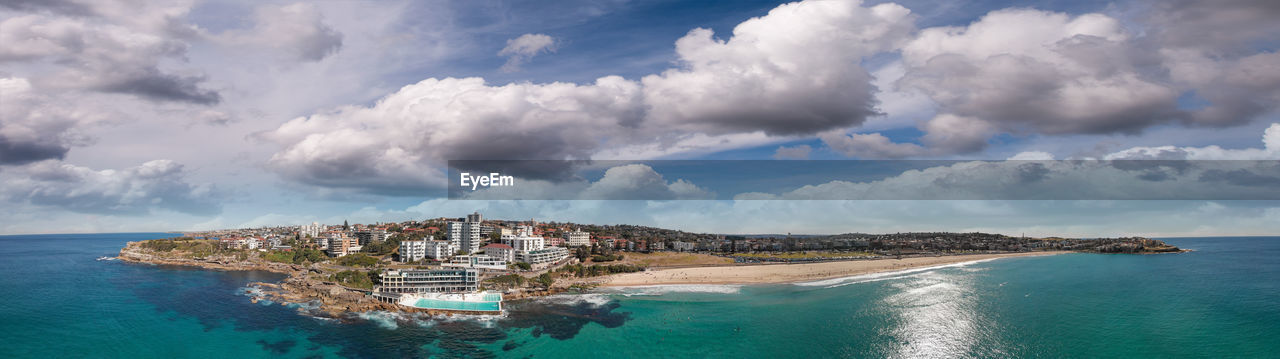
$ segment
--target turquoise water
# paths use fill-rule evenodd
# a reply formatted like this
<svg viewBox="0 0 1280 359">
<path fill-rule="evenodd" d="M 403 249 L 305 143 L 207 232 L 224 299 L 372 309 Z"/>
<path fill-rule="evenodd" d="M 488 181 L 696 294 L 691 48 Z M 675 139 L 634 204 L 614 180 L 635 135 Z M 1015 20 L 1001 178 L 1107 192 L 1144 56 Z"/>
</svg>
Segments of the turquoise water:
<svg viewBox="0 0 1280 359">
<path fill-rule="evenodd" d="M 414 307 L 430 309 L 456 310 L 479 311 L 496 311 L 500 310 L 500 303 L 495 301 L 487 302 L 468 302 L 440 300 L 423 298 L 418 300 L 414 303 Z"/>
<path fill-rule="evenodd" d="M 506 316 L 434 318 L 375 312 L 332 321 L 307 316 L 305 307 L 266 302 L 252 303 L 247 282 L 280 280 L 276 273 L 222 272 L 95 260 L 115 253 L 126 241 L 166 236 L 154 234 L 0 236 L 0 356 L 4 358 L 159 357 L 247 358 L 358 357 L 629 357 L 728 358 L 755 357 L 1064 357 L 1087 358 L 1178 357 L 1275 357 L 1280 347 L 1280 238 L 1174 238 L 1166 241 L 1197 252 L 1147 256 L 1078 254 L 998 260 L 917 272 L 804 285 L 667 287 L 506 302 Z"/>
</svg>

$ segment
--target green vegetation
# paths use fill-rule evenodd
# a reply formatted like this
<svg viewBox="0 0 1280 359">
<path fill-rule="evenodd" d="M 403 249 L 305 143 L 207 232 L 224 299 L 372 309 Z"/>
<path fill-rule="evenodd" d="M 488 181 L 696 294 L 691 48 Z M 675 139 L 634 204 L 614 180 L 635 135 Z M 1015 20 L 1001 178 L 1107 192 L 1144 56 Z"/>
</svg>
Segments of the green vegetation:
<svg viewBox="0 0 1280 359">
<path fill-rule="evenodd" d="M 616 261 L 624 259 L 623 253 L 616 253 L 618 254 L 598 255 L 591 256 L 591 260 L 594 262 L 603 262 Z"/>
<path fill-rule="evenodd" d="M 532 267 L 531 264 L 524 262 L 515 262 L 510 264 L 511 267 L 520 269 L 521 270 L 531 270 Z"/>
<path fill-rule="evenodd" d="M 330 280 L 349 287 L 368 289 L 372 289 L 374 284 L 373 277 L 376 276 L 376 272 L 365 273 L 361 271 L 348 270 L 336 273 L 330 276 Z"/>
<path fill-rule="evenodd" d="M 322 251 L 314 249 L 297 249 L 293 250 L 269 251 L 264 255 L 264 259 L 275 262 L 293 264 L 318 263 L 328 260 L 328 256 Z"/>
<path fill-rule="evenodd" d="M 389 240 L 387 241 L 373 241 L 363 246 L 362 251 L 373 255 L 384 255 L 392 253 L 400 246 L 398 241 Z"/>
<path fill-rule="evenodd" d="M 633 265 L 620 264 L 608 265 L 594 265 L 586 266 L 579 264 L 567 265 L 559 269 L 558 272 L 565 273 L 571 273 L 581 278 L 621 273 L 627 273 L 643 271 L 645 267 Z"/>
<path fill-rule="evenodd" d="M 549 273 L 543 273 L 535 279 L 537 283 L 546 288 L 550 288 L 555 282 L 555 278 Z"/>
<path fill-rule="evenodd" d="M 502 285 L 510 287 L 516 287 L 523 286 L 526 280 L 524 277 L 516 274 L 508 274 L 487 279 L 486 281 L 495 284 Z"/>
<path fill-rule="evenodd" d="M 337 258 L 337 264 L 345 266 L 371 267 L 378 263 L 379 259 L 375 257 L 372 257 L 363 253 L 356 253 Z"/>
<path fill-rule="evenodd" d="M 228 255 L 242 253 L 240 250 L 227 247 L 215 240 L 203 240 L 186 237 L 178 237 L 180 238 L 162 239 L 144 241 L 139 244 L 142 248 L 157 252 L 184 252 L 188 253 L 193 257 L 199 258 L 206 257 L 213 255 Z"/>
</svg>

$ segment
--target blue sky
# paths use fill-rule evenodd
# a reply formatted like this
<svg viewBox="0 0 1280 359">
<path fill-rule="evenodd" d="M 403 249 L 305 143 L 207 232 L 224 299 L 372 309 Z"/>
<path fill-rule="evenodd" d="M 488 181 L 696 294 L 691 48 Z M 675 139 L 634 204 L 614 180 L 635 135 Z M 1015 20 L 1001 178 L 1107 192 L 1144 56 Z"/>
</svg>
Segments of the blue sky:
<svg viewBox="0 0 1280 359">
<path fill-rule="evenodd" d="M 121 1 L 62 1 L 0 4 L 0 85 L 4 101 L 0 101 L 0 233 L 182 230 L 319 222 L 404 220 L 485 211 L 489 216 L 650 225 L 727 233 L 964 230 L 1073 235 L 1134 234 L 1273 234 L 1280 207 L 1269 201 L 1076 203 L 1072 202 L 927 201 L 865 202 L 827 201 L 678 201 L 674 202 L 450 201 L 440 198 L 444 161 L 452 159 L 914 159 L 1099 158 L 1280 159 L 1280 115 L 1280 69 L 1275 68 L 1279 9 L 1268 1 L 1231 0 L 1210 5 L 1189 1 L 806 1 L 795 3 L 756 1 L 412 1 L 340 2 L 172 1 L 138 6 Z M 676 183 L 681 173 L 658 173 L 663 183 Z M 1169 221 L 1190 212 L 1200 213 L 1196 220 Z M 1113 216 L 1132 216 L 1130 221 L 1110 223 Z"/>
</svg>

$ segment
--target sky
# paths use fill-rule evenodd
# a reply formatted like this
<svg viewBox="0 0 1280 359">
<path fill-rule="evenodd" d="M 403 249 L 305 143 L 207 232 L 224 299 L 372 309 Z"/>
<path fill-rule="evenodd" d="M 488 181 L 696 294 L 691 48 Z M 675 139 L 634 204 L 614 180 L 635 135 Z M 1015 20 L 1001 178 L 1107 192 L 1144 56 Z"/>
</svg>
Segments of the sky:
<svg viewBox="0 0 1280 359">
<path fill-rule="evenodd" d="M 698 200 L 706 188 L 650 167 L 621 167 L 580 184 L 542 183 L 548 190 L 644 190 L 669 196 L 651 200 L 453 200 L 443 197 L 448 160 L 905 160 L 1106 159 L 1280 160 L 1280 4 L 1265 0 L 1183 1 L 738 1 L 330 1 L 324 2 L 3 0 L 0 8 L 0 233 L 171 231 L 320 223 L 398 221 L 481 212 L 491 218 L 524 218 L 604 224 L 625 223 L 716 233 L 827 233 L 938 230 L 1074 236 L 1274 235 L 1280 228 L 1280 202 L 1272 200 L 814 200 L 812 187 L 830 191 L 877 188 L 855 180 L 814 183 L 762 194 L 774 200 Z"/>
</svg>

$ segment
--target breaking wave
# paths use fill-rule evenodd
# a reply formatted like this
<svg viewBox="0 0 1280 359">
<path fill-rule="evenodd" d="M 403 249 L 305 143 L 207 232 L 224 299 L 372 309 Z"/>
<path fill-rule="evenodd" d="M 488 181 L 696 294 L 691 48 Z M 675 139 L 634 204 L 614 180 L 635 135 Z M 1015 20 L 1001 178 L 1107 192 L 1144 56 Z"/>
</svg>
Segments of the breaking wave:
<svg viewBox="0 0 1280 359">
<path fill-rule="evenodd" d="M 615 287 L 603 289 L 602 292 L 610 292 L 626 296 L 657 296 L 672 293 L 706 293 L 729 294 L 737 294 L 741 292 L 742 285 L 709 285 L 687 284 L 673 284 L 671 285 L 631 286 L 623 287 Z"/>
<path fill-rule="evenodd" d="M 910 277 L 920 273 L 931 271 L 944 268 L 956 268 L 965 267 L 973 264 L 991 261 L 1002 258 L 997 257 L 984 259 L 939 265 L 876 273 L 872 273 L 806 282 L 798 282 L 792 284 L 798 286 L 813 287 L 834 288 L 852 284 L 882 281 L 887 280 Z"/>
<path fill-rule="evenodd" d="M 399 327 L 398 322 L 405 317 L 402 313 L 382 311 L 357 312 L 355 316 L 366 321 L 373 323 L 382 328 L 390 330 L 394 330 Z"/>
<path fill-rule="evenodd" d="M 533 299 L 537 302 L 547 304 L 555 304 L 572 305 L 587 304 L 593 306 L 603 306 L 608 304 L 614 300 L 607 295 L 598 293 L 586 293 L 582 294 L 557 294 Z"/>
</svg>

